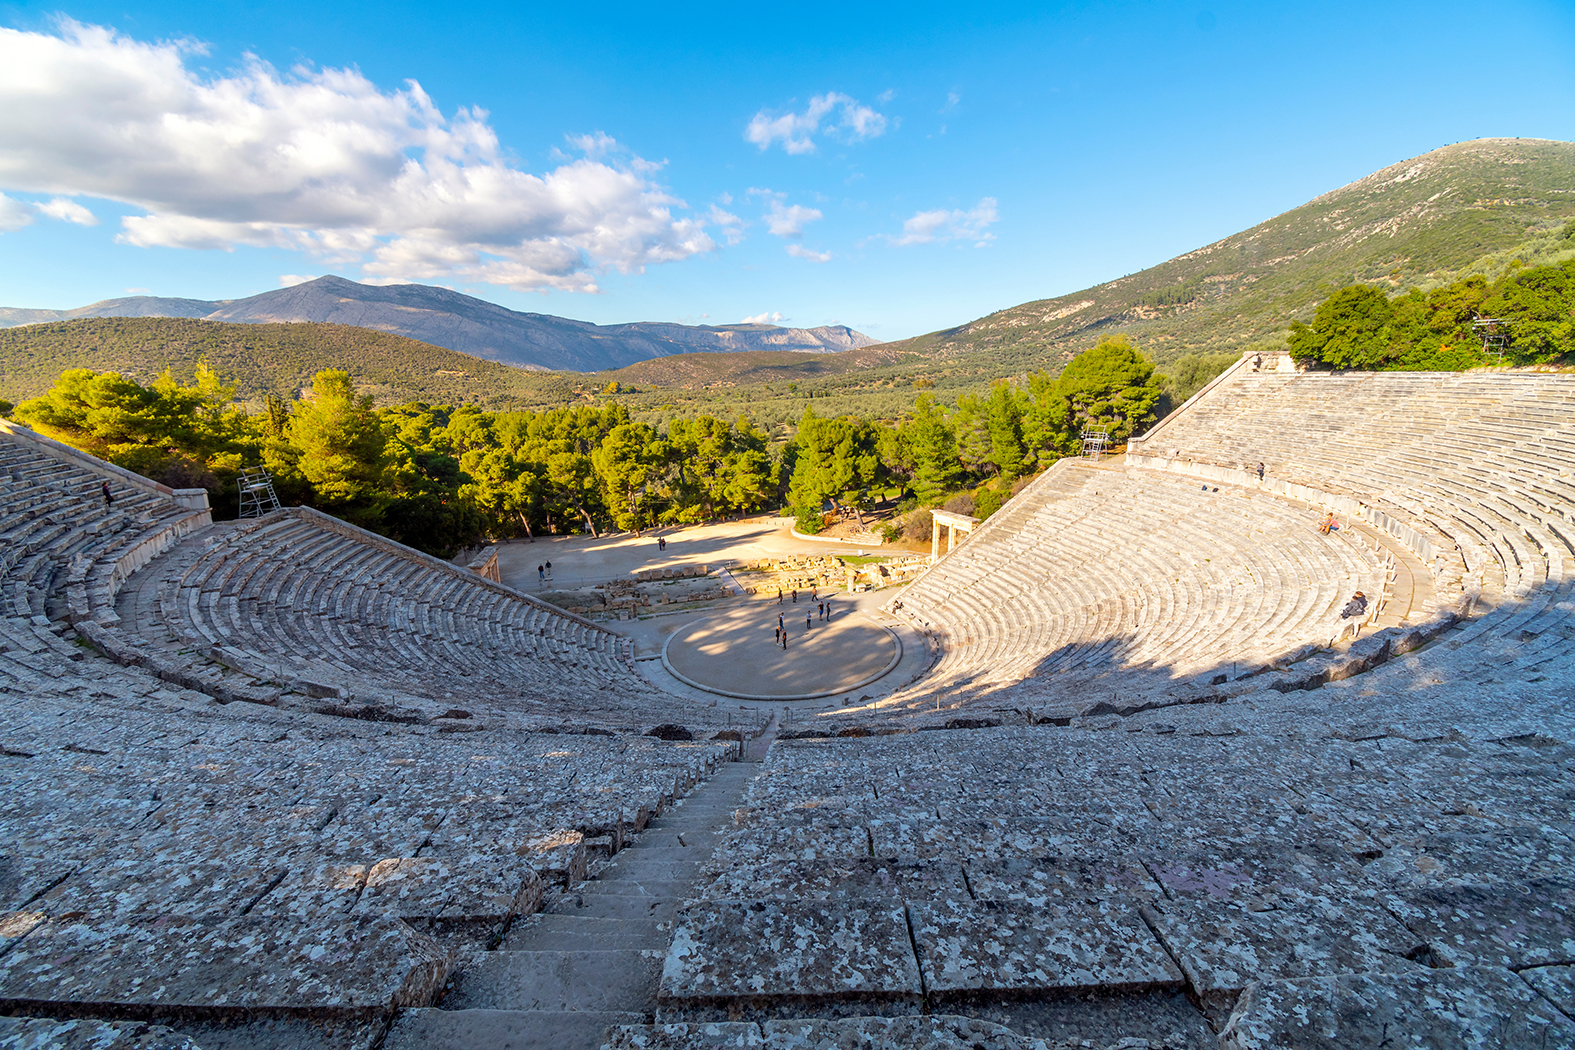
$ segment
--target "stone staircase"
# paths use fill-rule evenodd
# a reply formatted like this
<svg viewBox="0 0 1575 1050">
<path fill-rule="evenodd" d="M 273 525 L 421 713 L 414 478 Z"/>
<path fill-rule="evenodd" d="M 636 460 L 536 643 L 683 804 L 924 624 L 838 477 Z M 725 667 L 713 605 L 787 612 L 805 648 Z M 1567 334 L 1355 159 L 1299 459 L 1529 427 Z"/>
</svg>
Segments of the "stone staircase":
<svg viewBox="0 0 1575 1050">
<path fill-rule="evenodd" d="M 461 967 L 461 976 L 436 1007 L 403 1011 L 383 1045 L 384 1050 L 439 1050 L 506 1046 L 514 1050 L 595 1050 L 603 1045 L 609 1027 L 649 1025 L 656 1013 L 658 984 L 674 921 L 685 899 L 697 896 L 702 869 L 760 769 L 778 725 L 774 719 L 762 736 L 748 745 L 743 761 L 721 765 L 710 779 L 647 824 L 645 830 L 593 875 L 553 900 L 539 913 L 514 924 L 499 950 L 472 955 Z"/>
</svg>

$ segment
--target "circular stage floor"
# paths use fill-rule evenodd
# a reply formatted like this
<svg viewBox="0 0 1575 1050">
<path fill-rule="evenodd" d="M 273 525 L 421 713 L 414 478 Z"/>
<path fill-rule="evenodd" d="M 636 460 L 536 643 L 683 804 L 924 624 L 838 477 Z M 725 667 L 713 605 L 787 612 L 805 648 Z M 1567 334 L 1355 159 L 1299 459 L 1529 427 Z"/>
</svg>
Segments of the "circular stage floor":
<svg viewBox="0 0 1575 1050">
<path fill-rule="evenodd" d="M 667 670 L 692 686 L 722 695 L 750 699 L 808 699 L 854 690 L 885 675 L 901 659 L 901 645 L 894 633 L 842 607 L 829 623 L 813 619 L 806 631 L 804 609 L 815 617 L 815 603 L 759 602 L 686 625 L 671 636 L 662 653 Z M 779 612 L 788 630 L 788 648 L 784 651 L 773 638 Z"/>
</svg>

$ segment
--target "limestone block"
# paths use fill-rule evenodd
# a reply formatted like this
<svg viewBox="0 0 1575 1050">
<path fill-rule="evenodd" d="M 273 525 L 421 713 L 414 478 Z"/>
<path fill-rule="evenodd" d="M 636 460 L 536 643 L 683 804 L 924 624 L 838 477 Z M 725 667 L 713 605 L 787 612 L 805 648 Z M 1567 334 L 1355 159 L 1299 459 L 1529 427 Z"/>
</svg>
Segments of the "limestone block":
<svg viewBox="0 0 1575 1050">
<path fill-rule="evenodd" d="M 1339 901 L 1354 897 L 1374 898 L 1376 893 L 1360 864 L 1341 849 L 1315 845 L 1304 849 L 1266 847 L 1255 851 L 1208 848 L 1199 843 L 1190 851 L 1174 854 L 1145 854 L 1145 865 L 1168 898 L 1230 900 L 1256 911 L 1278 907 L 1283 900 L 1334 907 Z"/>
<path fill-rule="evenodd" d="M 1390 903 L 1398 915 L 1448 965 L 1487 964 L 1517 969 L 1568 962 L 1575 951 L 1575 883 L 1565 878 L 1537 880 L 1521 885 L 1464 886 L 1404 893 L 1399 901 Z"/>
<path fill-rule="evenodd" d="M 870 831 L 873 855 L 884 858 L 932 858 L 941 856 L 980 857 L 1069 855 L 1087 849 L 1087 832 L 1060 821 L 1005 818 L 981 818 L 953 821 L 886 819 L 871 822 Z"/>
<path fill-rule="evenodd" d="M 1575 1018 L 1575 965 L 1558 965 L 1532 968 L 1520 971 L 1519 976 L 1535 990 L 1569 1017 Z"/>
<path fill-rule="evenodd" d="M 1097 990 L 1132 991 L 1179 986 L 1184 980 L 1131 903 L 1107 900 L 1094 902 L 1050 903 L 952 901 L 909 905 L 927 989 L 933 1002 L 979 997 L 1014 997 L 1031 994 L 1073 994 Z"/>
<path fill-rule="evenodd" d="M 158 919 L 125 923 L 58 920 L 40 926 L 0 959 L 0 1004 L 54 1003 L 94 1009 L 131 1008 L 174 1012 L 201 1011 L 207 1016 L 244 1015 L 252 1012 L 314 1014 L 376 1011 L 429 1004 L 444 984 L 451 966 L 449 956 L 432 940 L 394 919 L 308 924 L 250 917 L 214 923 L 185 919 Z"/>
<path fill-rule="evenodd" d="M 47 917 L 45 913 L 40 911 L 13 911 L 0 913 L 0 955 L 2 955 L 34 929 L 46 921 Z"/>
<path fill-rule="evenodd" d="M 460 857 L 475 854 L 491 856 L 500 853 L 512 854 L 546 880 L 563 883 L 581 880 L 587 875 L 588 853 L 583 832 L 574 829 L 512 824 L 494 825 L 467 822 L 453 827 L 447 825 L 430 836 L 430 846 L 422 852 L 433 856 Z"/>
<path fill-rule="evenodd" d="M 726 870 L 702 890 L 702 897 L 715 900 L 781 899 L 788 900 L 917 899 L 965 899 L 968 895 L 960 864 L 953 860 L 913 861 L 882 860 L 867 858 L 832 858 L 806 861 L 786 860 Z"/>
<path fill-rule="evenodd" d="M 512 916 L 539 911 L 544 885 L 539 875 L 517 856 L 503 854 L 452 857 L 391 858 L 380 861 L 369 869 L 364 889 L 354 909 L 356 915 L 397 917 L 407 921 L 499 927 Z"/>
<path fill-rule="evenodd" d="M 282 873 L 282 877 L 250 909 L 250 914 L 306 921 L 319 919 L 333 921 L 345 917 L 355 904 L 365 886 L 369 864 L 322 859 L 306 856 L 295 861 Z"/>
<path fill-rule="evenodd" d="M 285 869 L 248 862 L 252 859 L 233 854 L 221 860 L 204 854 L 198 844 L 190 843 L 184 849 L 155 852 L 133 852 L 105 858 L 104 863 L 87 865 L 37 899 L 35 906 L 56 916 L 77 913 L 99 919 L 164 916 L 205 917 L 237 915 L 277 884 Z"/>
<path fill-rule="evenodd" d="M 934 1015 L 927 1017 L 874 1017 L 769 1021 L 762 1023 L 764 1046 L 770 1050 L 1046 1050 L 1042 1040 L 1022 1036 L 1001 1025 L 966 1017 Z"/>
<path fill-rule="evenodd" d="M 1493 829 L 1484 833 L 1454 832 L 1424 836 L 1391 846 L 1382 857 L 1368 865 L 1368 874 L 1391 888 L 1402 891 L 1434 887 L 1482 885 L 1556 877 L 1575 869 L 1575 852 L 1567 838 L 1538 827 Z"/>
<path fill-rule="evenodd" d="M 1421 941 L 1377 904 L 1353 898 L 1329 900 L 1282 899 L 1271 906 L 1256 900 L 1215 899 L 1203 894 L 1184 899 L 1159 901 L 1145 907 L 1145 916 L 1187 976 L 1206 1013 L 1217 1023 L 1227 1016 L 1243 988 L 1255 981 L 1369 972 L 1392 972 L 1418 968 L 1411 960 L 1422 953 Z"/>
<path fill-rule="evenodd" d="M 58 1020 L 38 1018 L 0 1017 L 0 1047 L 4 1050 L 202 1050 L 196 1042 L 164 1026 L 136 1021 L 108 1021 L 89 1019 Z"/>
<path fill-rule="evenodd" d="M 916 1013 L 922 992 L 903 907 L 755 901 L 695 903 L 680 911 L 660 980 L 659 999 L 666 1007 L 723 1007 L 771 1014 L 775 1008 L 806 1001 L 861 1004 L 861 1012 L 877 1012 L 897 1007 Z"/>
<path fill-rule="evenodd" d="M 764 1047 L 765 1043 L 759 1026 L 751 1022 L 697 1022 L 671 1024 L 618 1026 L 612 1029 L 602 1050 L 729 1050 Z"/>
<path fill-rule="evenodd" d="M 732 867 L 792 860 L 807 861 L 822 859 L 869 857 L 869 831 L 864 826 L 791 826 L 748 829 L 731 833 L 719 843 L 708 866 L 708 870 L 719 871 Z"/>
<path fill-rule="evenodd" d="M 1137 859 L 1093 859 L 1054 857 L 993 857 L 969 861 L 965 866 L 972 895 L 980 900 L 1043 902 L 1054 901 L 1066 902 L 1115 897 L 1145 900 L 1158 896 L 1161 889 Z"/>
<path fill-rule="evenodd" d="M 514 851 L 544 877 L 564 882 L 577 881 L 586 878 L 588 862 L 583 833 L 571 829 L 557 829 L 528 836 Z"/>
<path fill-rule="evenodd" d="M 1547 1047 L 1575 1045 L 1575 1024 L 1506 970 L 1489 967 L 1469 967 L 1457 969 L 1417 970 L 1395 974 L 1360 974 L 1260 982 L 1249 987 L 1221 1035 L 1221 1050 L 1266 1050 L 1288 1046 L 1311 1050 L 1363 1050 L 1395 1047 L 1419 1050 L 1542 1050 Z"/>
<path fill-rule="evenodd" d="M 0 910 L 22 907 L 46 889 L 62 880 L 74 870 L 75 863 L 59 857 L 25 855 L 8 847 L 6 855 L 0 855 Z"/>
</svg>

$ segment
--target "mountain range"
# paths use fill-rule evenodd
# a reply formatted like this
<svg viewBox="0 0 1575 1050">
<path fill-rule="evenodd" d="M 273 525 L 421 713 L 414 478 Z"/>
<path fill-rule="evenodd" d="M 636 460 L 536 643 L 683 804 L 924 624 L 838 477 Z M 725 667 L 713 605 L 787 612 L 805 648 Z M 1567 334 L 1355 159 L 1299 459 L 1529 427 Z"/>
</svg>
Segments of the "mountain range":
<svg viewBox="0 0 1575 1050">
<path fill-rule="evenodd" d="M 877 344 L 877 340 L 839 324 L 808 329 L 756 324 L 693 326 L 661 322 L 637 322 L 605 326 L 543 314 L 520 312 L 448 289 L 414 284 L 371 286 L 331 275 L 241 299 L 214 301 L 143 296 L 107 300 L 71 310 L 0 308 L 0 328 L 83 318 L 122 317 L 165 317 L 254 324 L 314 322 L 354 326 L 404 336 L 476 357 L 525 368 L 590 372 L 614 369 L 645 360 L 677 354 L 770 351 L 833 353 Z"/>
</svg>

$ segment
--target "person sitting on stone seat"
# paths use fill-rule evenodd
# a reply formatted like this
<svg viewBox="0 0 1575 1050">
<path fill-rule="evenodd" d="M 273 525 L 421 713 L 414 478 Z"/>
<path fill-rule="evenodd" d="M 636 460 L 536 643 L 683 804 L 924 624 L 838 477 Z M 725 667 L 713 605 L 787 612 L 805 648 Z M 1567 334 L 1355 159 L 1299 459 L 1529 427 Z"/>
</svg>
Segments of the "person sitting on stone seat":
<svg viewBox="0 0 1575 1050">
<path fill-rule="evenodd" d="M 1359 619 L 1366 611 L 1368 603 L 1366 598 L 1362 591 L 1356 591 L 1341 612 L 1341 619 L 1345 620 L 1355 618 Z"/>
<path fill-rule="evenodd" d="M 1339 531 L 1340 527 L 1333 513 L 1329 512 L 1319 526 L 1319 532 L 1324 535 L 1328 535 L 1335 531 Z"/>
</svg>

